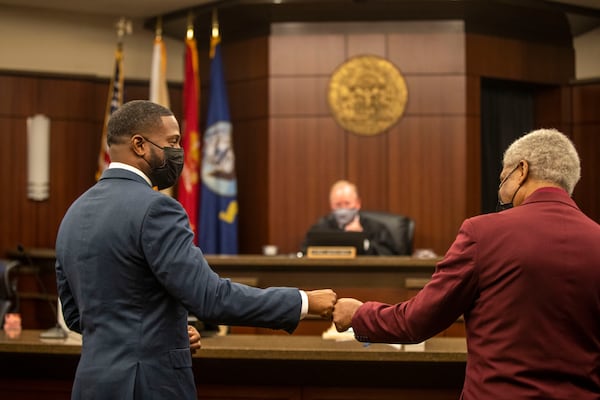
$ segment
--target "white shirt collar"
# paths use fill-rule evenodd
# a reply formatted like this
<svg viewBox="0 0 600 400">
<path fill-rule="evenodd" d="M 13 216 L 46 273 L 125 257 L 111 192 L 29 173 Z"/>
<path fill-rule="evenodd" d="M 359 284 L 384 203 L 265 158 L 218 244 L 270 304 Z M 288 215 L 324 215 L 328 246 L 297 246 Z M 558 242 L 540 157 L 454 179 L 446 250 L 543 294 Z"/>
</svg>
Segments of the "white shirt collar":
<svg viewBox="0 0 600 400">
<path fill-rule="evenodd" d="M 142 177 L 148 183 L 151 188 L 152 184 L 149 178 L 140 170 L 139 169 L 128 164 L 123 163 L 119 162 L 111 162 L 108 167 L 108 169 L 115 168 L 119 168 L 127 170 L 136 174 Z"/>
</svg>

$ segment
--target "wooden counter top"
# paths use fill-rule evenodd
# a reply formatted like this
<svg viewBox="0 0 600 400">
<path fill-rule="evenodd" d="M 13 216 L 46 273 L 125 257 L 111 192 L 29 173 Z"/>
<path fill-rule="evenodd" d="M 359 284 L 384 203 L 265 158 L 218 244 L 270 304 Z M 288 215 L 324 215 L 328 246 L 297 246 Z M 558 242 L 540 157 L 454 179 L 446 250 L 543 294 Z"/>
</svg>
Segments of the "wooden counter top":
<svg viewBox="0 0 600 400">
<path fill-rule="evenodd" d="M 218 267 L 249 267 L 267 270 L 284 268 L 289 269 L 299 269 L 315 267 L 326 267 L 336 270 L 348 268 L 371 268 L 375 267 L 392 270 L 396 269 L 432 272 L 440 258 L 421 259 L 408 256 L 358 256 L 352 259 L 311 259 L 304 257 L 299 257 L 295 254 L 270 256 L 266 256 L 254 254 L 242 254 L 238 255 L 204 255 L 210 266 Z M 55 249 L 45 248 L 32 248 L 27 250 L 27 254 L 32 259 L 53 261 L 55 257 Z M 23 258 L 22 254 L 13 251 L 8 253 L 11 258 Z"/>
<path fill-rule="evenodd" d="M 466 363 L 466 344 L 464 338 L 432 338 L 426 342 L 424 351 L 399 350 L 391 345 L 381 344 L 365 345 L 354 340 L 346 341 L 325 340 L 318 336 L 286 335 L 253 335 L 232 334 L 225 336 L 202 338 L 202 349 L 195 353 L 192 360 L 192 369 L 200 398 L 218 398 L 236 400 L 282 399 L 287 400 L 345 399 L 383 400 L 406 398 L 425 400 L 455 399 L 460 396 Z M 0 330 L 0 391 L 3 397 L 19 400 L 46 399 L 68 400 L 82 347 L 72 339 L 47 340 L 39 338 L 40 330 L 25 330 L 18 339 L 9 339 Z"/>
<path fill-rule="evenodd" d="M 420 259 L 407 256 L 360 256 L 350 259 L 312 259 L 290 255 L 265 256 L 259 255 L 206 255 L 206 259 L 211 266 L 250 266 L 273 267 L 299 267 L 306 266 L 310 267 L 318 266 L 322 267 L 325 266 L 334 268 L 341 267 L 365 267 L 410 268 L 431 270 L 440 259 Z"/>
<path fill-rule="evenodd" d="M 229 335 L 202 338 L 202 349 L 195 354 L 194 358 L 219 359 L 292 360 L 319 361 L 362 361 L 413 362 L 466 362 L 466 344 L 464 338 L 433 338 L 425 342 L 425 351 L 416 351 L 398 350 L 393 346 L 385 344 L 375 344 L 365 345 L 354 340 L 346 341 L 325 340 L 318 336 L 250 335 Z M 40 339 L 38 330 L 25 330 L 18 339 L 10 339 L 1 331 L 0 336 L 0 353 L 75 355 L 80 354 L 81 348 L 77 342 L 70 339 Z"/>
</svg>

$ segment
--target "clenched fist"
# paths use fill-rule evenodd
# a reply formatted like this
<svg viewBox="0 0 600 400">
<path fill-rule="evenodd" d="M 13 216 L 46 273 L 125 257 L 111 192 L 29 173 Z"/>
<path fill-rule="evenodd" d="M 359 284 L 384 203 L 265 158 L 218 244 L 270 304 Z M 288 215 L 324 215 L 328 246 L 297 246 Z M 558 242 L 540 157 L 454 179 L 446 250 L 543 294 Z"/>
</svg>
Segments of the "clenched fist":
<svg viewBox="0 0 600 400">
<path fill-rule="evenodd" d="M 200 334 L 194 326 L 188 325 L 187 329 L 190 342 L 190 349 L 192 353 L 193 353 L 197 352 L 195 351 L 201 348 L 201 336 Z"/>
<path fill-rule="evenodd" d="M 352 325 L 352 318 L 359 307 L 364 303 L 356 299 L 350 298 L 342 298 L 337 301 L 333 313 L 333 321 L 335 325 L 338 332 L 342 332 L 348 330 Z"/>
<path fill-rule="evenodd" d="M 308 300 L 308 314 L 317 315 L 321 316 L 322 318 L 331 319 L 332 314 L 334 307 L 336 303 L 337 297 L 336 293 L 330 289 L 319 289 L 321 290 L 306 291 L 307 296 Z"/>
</svg>

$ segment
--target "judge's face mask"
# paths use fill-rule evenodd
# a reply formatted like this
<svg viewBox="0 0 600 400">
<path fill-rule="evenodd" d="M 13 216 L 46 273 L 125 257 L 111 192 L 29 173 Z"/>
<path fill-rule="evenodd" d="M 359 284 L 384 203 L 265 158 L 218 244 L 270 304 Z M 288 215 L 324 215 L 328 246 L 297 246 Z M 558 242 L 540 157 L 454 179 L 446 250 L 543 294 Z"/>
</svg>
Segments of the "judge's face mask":
<svg viewBox="0 0 600 400">
<path fill-rule="evenodd" d="M 333 214 L 339 227 L 342 229 L 351 222 L 356 216 L 358 212 L 358 208 L 339 208 L 334 210 L 333 209 Z"/>
</svg>

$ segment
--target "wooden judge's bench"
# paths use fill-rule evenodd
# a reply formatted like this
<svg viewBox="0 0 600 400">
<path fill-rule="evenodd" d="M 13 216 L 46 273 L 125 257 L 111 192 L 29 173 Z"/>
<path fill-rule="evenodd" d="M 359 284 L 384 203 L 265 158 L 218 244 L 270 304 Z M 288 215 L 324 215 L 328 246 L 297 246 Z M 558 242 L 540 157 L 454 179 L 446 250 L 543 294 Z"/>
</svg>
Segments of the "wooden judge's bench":
<svg viewBox="0 0 600 400">
<path fill-rule="evenodd" d="M 326 288 L 334 289 L 339 297 L 353 297 L 363 301 L 377 301 L 395 303 L 411 298 L 428 282 L 439 259 L 422 259 L 405 256 L 360 256 L 350 259 L 309 259 L 292 254 L 272 256 L 252 255 L 206 255 L 210 267 L 221 276 L 256 287 L 289 286 L 308 290 Z M 48 303 L 56 303 L 56 288 L 54 270 L 55 253 L 53 249 L 33 249 L 26 249 L 26 256 L 19 252 L 9 253 L 10 257 L 19 259 L 23 264 L 20 268 L 19 287 L 23 324 L 26 329 L 43 329 L 53 325 L 54 318 Z M 330 322 L 310 317 L 301 322 L 294 335 L 319 335 L 329 327 Z M 230 334 L 275 334 L 288 335 L 285 333 L 261 328 L 231 327 Z M 464 337 L 464 325 L 461 319 L 438 336 Z M 36 282 L 44 281 L 48 293 L 44 293 Z"/>
<path fill-rule="evenodd" d="M 463 338 L 434 338 L 426 342 L 424 351 L 399 350 L 387 344 L 373 344 L 366 346 L 353 340 L 339 342 L 315 336 L 228 335 L 202 338 L 202 349 L 193 356 L 193 368 L 199 399 L 257 400 L 261 399 L 306 400 L 342 399 L 349 400 L 392 400 L 404 398 L 418 400 L 453 400 L 458 399 L 463 382 L 466 358 L 466 345 Z M 80 345 L 69 340 L 55 339 L 40 339 L 39 330 L 27 330 L 17 339 L 8 339 L 1 331 L 0 336 L 0 394 L 2 399 L 31 400 L 68 400 L 80 352 Z"/>
<path fill-rule="evenodd" d="M 425 343 L 424 349 L 406 350 L 383 344 L 365 345 L 354 340 L 341 341 L 322 339 L 322 333 L 331 327 L 331 322 L 307 317 L 292 334 L 260 328 L 230 327 L 228 336 L 203 337 L 201 350 L 194 355 L 193 364 L 200 399 L 391 399 L 404 398 L 430 400 L 457 399 L 463 384 L 466 354 L 463 323 L 459 320 L 451 328 Z M 407 299 L 416 294 L 431 277 L 438 259 L 418 259 L 410 257 L 376 257 L 360 256 L 353 259 L 307 259 L 292 255 L 262 256 L 258 255 L 208 256 L 207 261 L 221 277 L 260 287 L 291 286 L 306 289 L 333 288 L 340 297 L 354 297 L 364 300 L 375 300 L 393 303 Z M 40 329 L 24 329 L 20 339 L 9 339 L 2 333 L 0 337 L 0 392 L 12 399 L 68 399 L 80 351 L 80 345 L 69 340 L 46 340 L 39 337 Z M 53 274 L 54 252 L 50 249 L 29 249 L 26 275 L 38 267 L 45 274 Z M 38 306 L 48 307 L 37 298 Z"/>
</svg>

